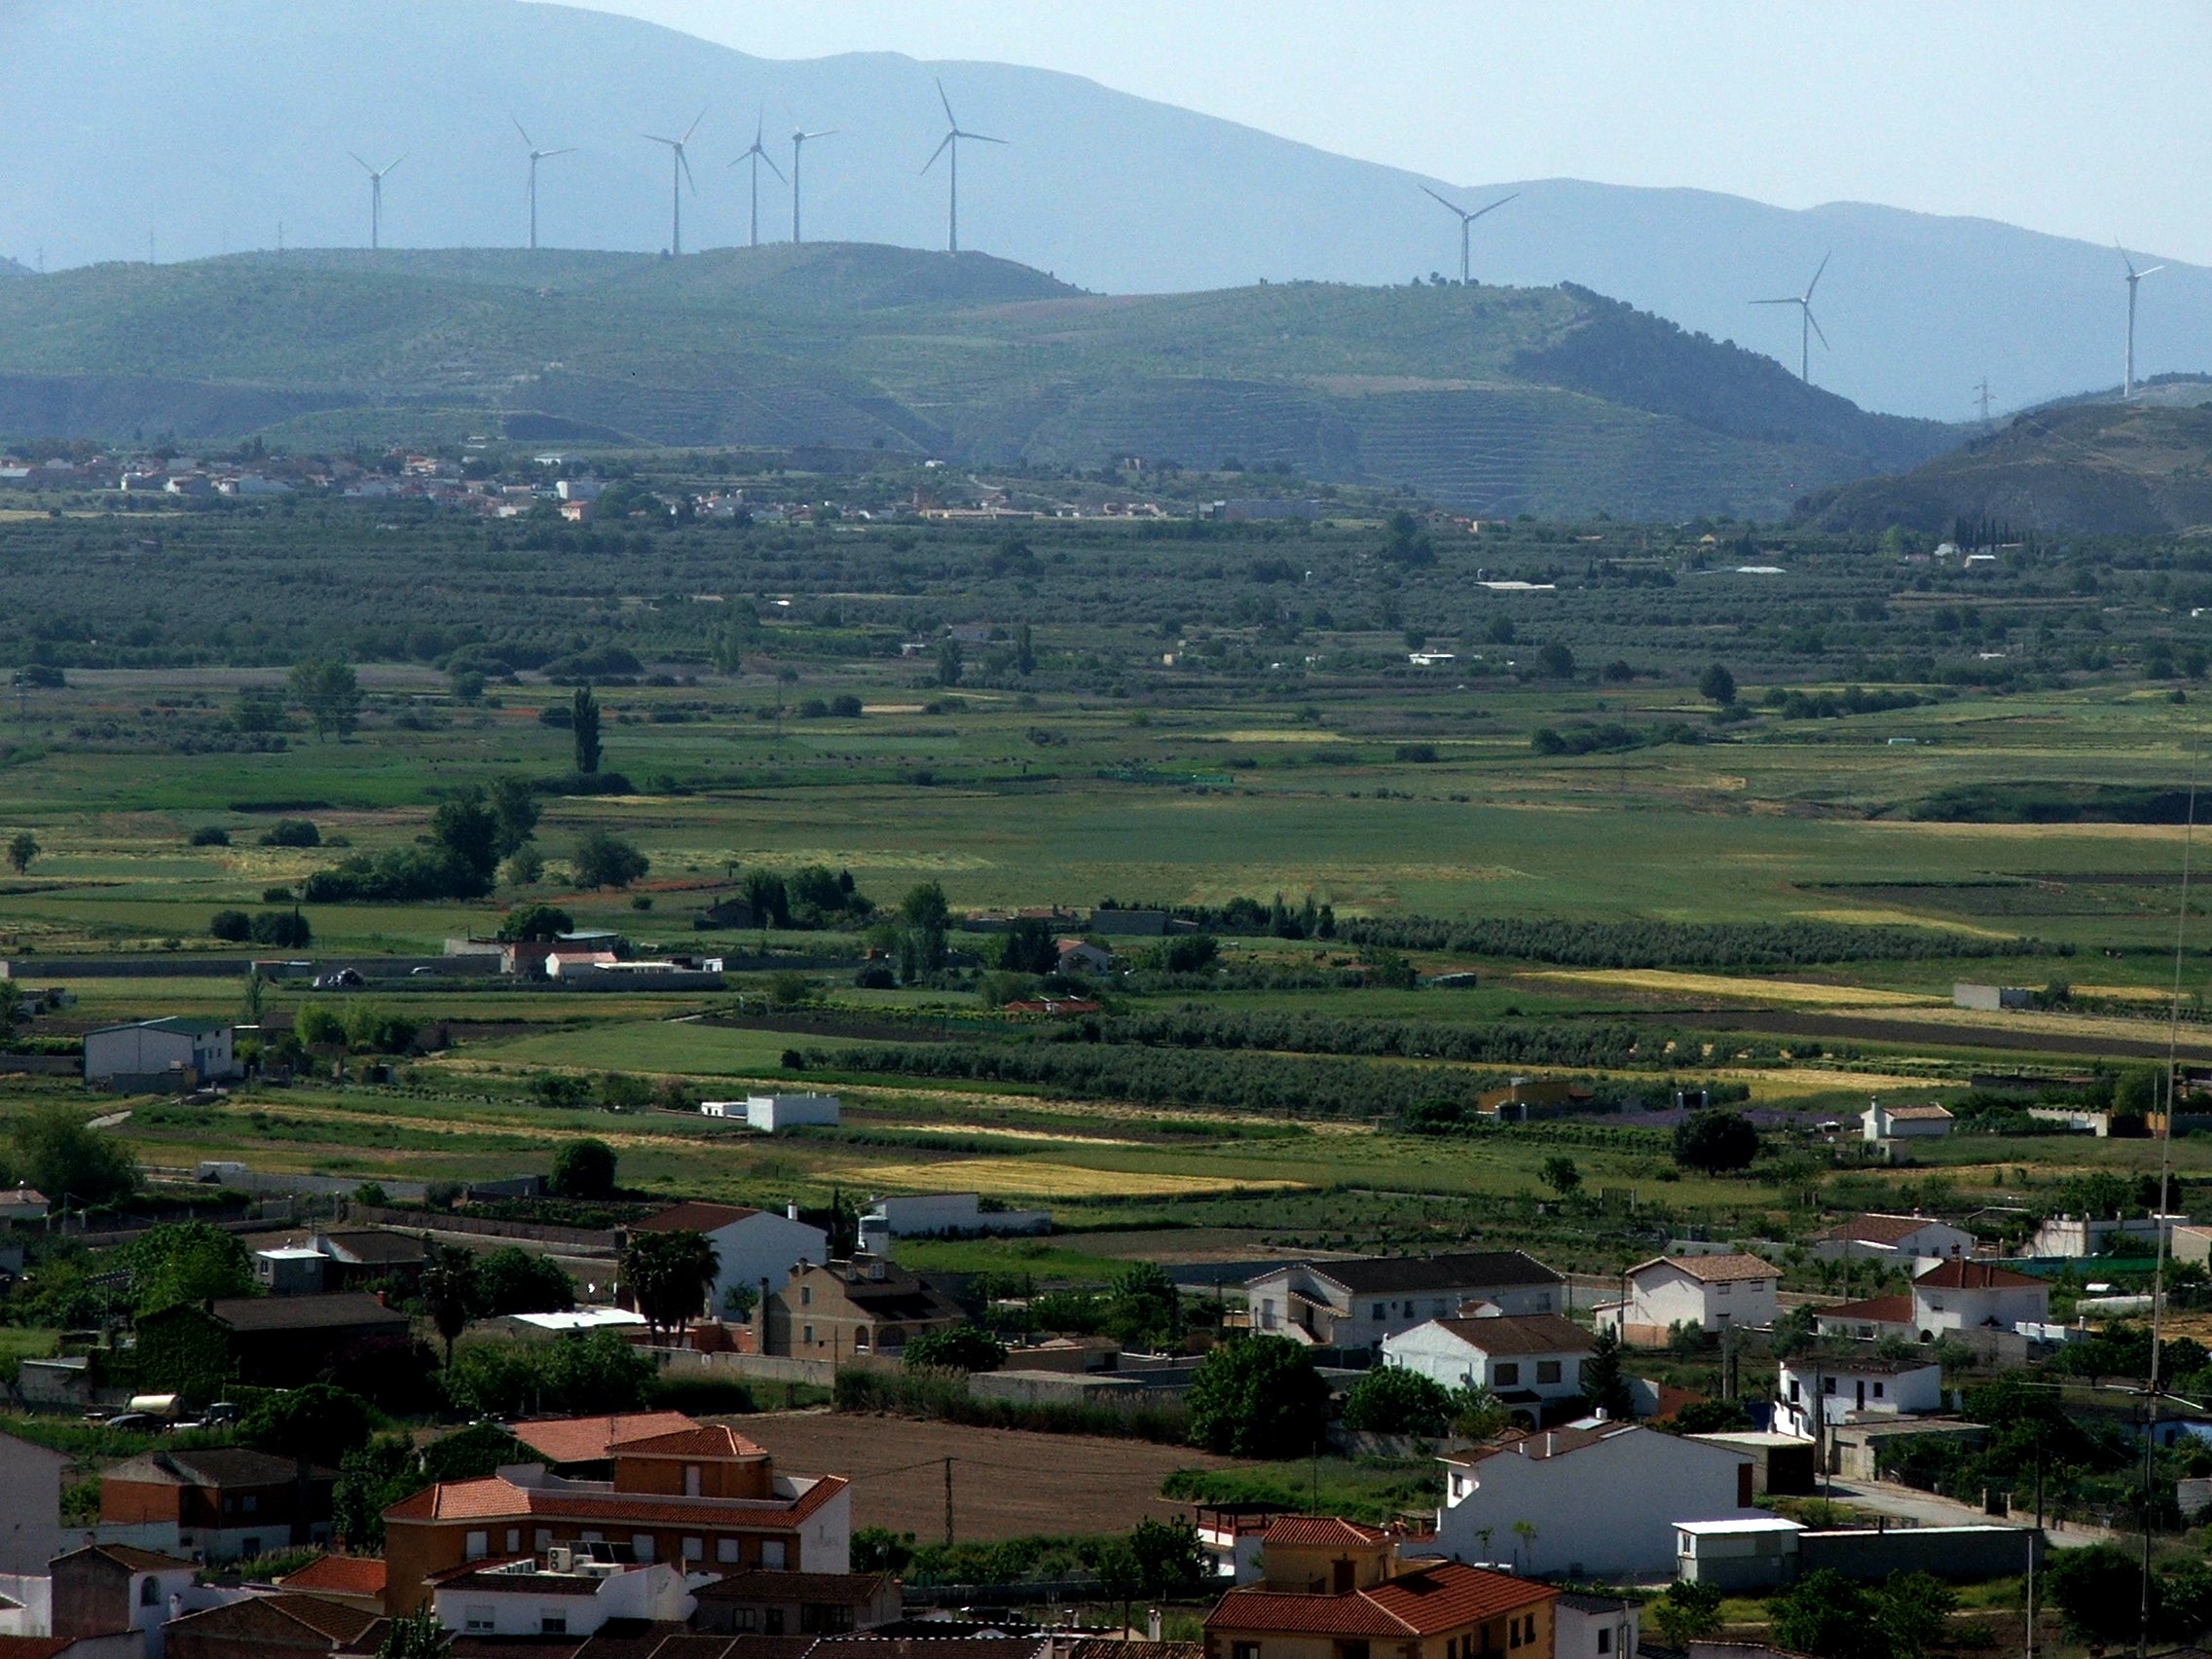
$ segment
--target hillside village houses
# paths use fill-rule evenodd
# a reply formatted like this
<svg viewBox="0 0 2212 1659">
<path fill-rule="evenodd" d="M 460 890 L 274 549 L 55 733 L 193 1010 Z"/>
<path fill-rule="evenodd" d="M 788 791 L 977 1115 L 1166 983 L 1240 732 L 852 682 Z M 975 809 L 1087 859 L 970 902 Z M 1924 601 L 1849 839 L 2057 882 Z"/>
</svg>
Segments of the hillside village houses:
<svg viewBox="0 0 2212 1659">
<path fill-rule="evenodd" d="M 1320 1346 L 1378 1349 L 1384 1339 L 1431 1319 L 1456 1317 L 1481 1303 L 1510 1314 L 1550 1313 L 1564 1308 L 1565 1282 L 1560 1274 L 1519 1250 L 1415 1257 L 1356 1259 L 1294 1263 L 1254 1277 L 1245 1283 L 1251 1329 Z"/>
<path fill-rule="evenodd" d="M 1877 1098 L 1871 1100 L 1862 1117 L 1863 1141 L 1895 1150 L 1897 1142 L 1949 1136 L 1954 1126 L 1954 1117 L 1946 1108 L 1932 1104 L 1887 1107 Z"/>
<path fill-rule="evenodd" d="M 1918 1356 L 1889 1359 L 1868 1351 L 1824 1351 L 1780 1361 L 1774 1419 L 1775 1430 L 1804 1439 L 1817 1439 L 1816 1427 L 1845 1424 L 1867 1416 L 1888 1417 L 1926 1415 L 1940 1411 L 1944 1404 L 1940 1364 Z"/>
<path fill-rule="evenodd" d="M 1656 1346 L 1666 1343 L 1677 1326 L 1688 1325 L 1709 1334 L 1731 1328 L 1770 1326 L 1777 1314 L 1780 1270 L 1757 1256 L 1737 1253 L 1693 1256 L 1660 1256 L 1637 1265 L 1626 1272 L 1627 1298 L 1601 1304 L 1595 1311 L 1600 1329 L 1612 1329 L 1626 1346 Z"/>
<path fill-rule="evenodd" d="M 1910 1271 L 1943 1260 L 1973 1256 L 1976 1243 L 1972 1234 L 1936 1218 L 1919 1215 L 1862 1214 L 1842 1220 L 1812 1235 L 1811 1252 L 1818 1259 L 1849 1261 L 1869 1260 L 1905 1267 Z"/>
<path fill-rule="evenodd" d="M 2045 1280 L 1989 1262 L 1962 1261 L 1943 1262 L 1916 1276 L 1909 1292 L 1815 1309 L 1816 1325 L 1821 1334 L 1865 1341 L 1894 1337 L 1930 1343 L 1945 1335 L 1991 1333 L 2047 1337 L 2049 1286 Z"/>
<path fill-rule="evenodd" d="M 1595 1346 L 1591 1331 L 1559 1314 L 1507 1315 L 1493 1311 L 1487 1309 L 1473 1317 L 1431 1320 L 1382 1341 L 1382 1363 L 1420 1373 L 1449 1389 L 1487 1388 L 1531 1427 L 1544 1408 L 1580 1400 L 1582 1360 Z"/>
<path fill-rule="evenodd" d="M 688 1199 L 631 1225 L 630 1232 L 645 1234 L 694 1232 L 703 1235 L 716 1251 L 717 1274 L 707 1306 L 710 1318 L 751 1309 L 759 1295 L 781 1288 L 801 1263 L 825 1261 L 829 1254 L 827 1232 L 798 1220 L 794 1212 L 782 1214 L 749 1207 Z"/>
</svg>

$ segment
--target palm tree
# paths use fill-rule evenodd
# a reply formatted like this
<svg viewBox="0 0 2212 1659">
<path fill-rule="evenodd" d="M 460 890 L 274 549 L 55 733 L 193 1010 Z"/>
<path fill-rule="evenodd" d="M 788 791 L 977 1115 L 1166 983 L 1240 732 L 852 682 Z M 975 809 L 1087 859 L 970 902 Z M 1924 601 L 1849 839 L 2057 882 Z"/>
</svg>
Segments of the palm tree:
<svg viewBox="0 0 2212 1659">
<path fill-rule="evenodd" d="M 703 1315 L 719 1272 L 719 1256 L 713 1244 L 699 1232 L 682 1231 L 636 1235 L 629 1241 L 619 1265 L 638 1312 L 645 1318 L 649 1333 L 656 1335 Z"/>
<path fill-rule="evenodd" d="M 425 1235 L 426 1260 L 419 1290 L 424 1307 L 444 1345 L 444 1367 L 451 1370 L 455 1342 L 465 1328 L 473 1309 L 475 1286 L 474 1256 L 461 1246 L 431 1246 Z"/>
<path fill-rule="evenodd" d="M 1532 1548 L 1538 1534 L 1538 1529 L 1532 1524 L 1523 1519 L 1512 1523 L 1511 1530 L 1516 1538 L 1516 1558 L 1522 1562 L 1522 1571 L 1530 1570 L 1529 1564 L 1532 1559 Z M 1524 1558 L 1524 1547 L 1527 1553 Z"/>
</svg>

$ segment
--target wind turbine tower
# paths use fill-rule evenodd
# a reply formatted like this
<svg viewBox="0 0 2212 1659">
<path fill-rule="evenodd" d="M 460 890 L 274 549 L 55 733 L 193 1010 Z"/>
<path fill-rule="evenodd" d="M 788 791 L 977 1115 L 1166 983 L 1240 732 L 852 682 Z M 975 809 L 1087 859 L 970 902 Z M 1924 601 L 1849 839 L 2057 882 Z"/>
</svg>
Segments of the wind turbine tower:
<svg viewBox="0 0 2212 1659">
<path fill-rule="evenodd" d="M 732 166 L 748 161 L 752 162 L 751 180 L 751 245 L 756 248 L 759 246 L 758 187 L 757 174 L 763 162 L 780 181 L 790 184 L 766 151 L 763 143 L 764 116 L 756 120 L 756 136 L 750 148 L 731 163 Z"/>
<path fill-rule="evenodd" d="M 801 240 L 801 166 L 804 142 L 834 134 L 837 129 L 824 129 L 812 132 L 794 129 L 792 137 L 793 152 L 793 169 L 790 180 L 793 196 L 793 243 L 796 246 Z"/>
<path fill-rule="evenodd" d="M 535 252 L 538 246 L 537 170 L 539 163 L 543 160 L 573 153 L 573 147 L 551 150 L 539 150 L 516 118 L 513 123 L 529 150 L 529 214 L 530 224 L 529 248 Z"/>
<path fill-rule="evenodd" d="M 681 258 L 682 251 L 681 234 L 681 203 L 683 187 L 688 183 L 695 190 L 687 161 L 686 147 L 705 116 L 704 109 L 680 139 L 641 134 L 648 140 L 668 147 L 672 155 L 672 256 Z"/>
<path fill-rule="evenodd" d="M 958 229 L 958 145 L 962 139 L 1003 145 L 1009 141 L 961 129 L 940 78 L 938 87 L 948 124 L 948 130 L 921 170 L 926 175 L 940 156 L 949 151 L 949 171 L 950 193 L 948 245 L 950 254 L 957 255 L 959 251 Z"/>
<path fill-rule="evenodd" d="M 1801 315 L 1801 380 L 1809 385 L 1809 340 L 1815 334 L 1821 338 L 1825 349 L 1831 349 L 1812 313 L 1810 301 L 1826 264 L 1832 256 L 1832 251 L 1825 255 L 1802 295 L 1751 301 L 1755 305 L 1790 305 L 1799 308 Z"/>
<path fill-rule="evenodd" d="M 381 247 L 381 197 L 383 180 L 405 159 L 404 155 L 381 169 L 376 169 L 354 153 L 352 157 L 369 176 L 372 192 L 372 252 Z"/>
<path fill-rule="evenodd" d="M 2123 248 L 2116 240 L 2116 247 L 2120 252 L 2124 266 L 2127 290 L 2126 340 L 2123 378 L 2123 401 L 2132 399 L 2135 377 L 2135 332 L 2138 287 L 2143 278 L 2164 269 L 2162 264 L 2137 270 Z"/>
<path fill-rule="evenodd" d="M 1437 192 L 1423 184 L 1423 192 L 1459 218 L 1461 231 L 1461 284 L 1466 285 L 1470 280 L 1470 236 L 1472 223 L 1517 198 L 1517 192 L 1474 211 L 1465 210 Z"/>
</svg>

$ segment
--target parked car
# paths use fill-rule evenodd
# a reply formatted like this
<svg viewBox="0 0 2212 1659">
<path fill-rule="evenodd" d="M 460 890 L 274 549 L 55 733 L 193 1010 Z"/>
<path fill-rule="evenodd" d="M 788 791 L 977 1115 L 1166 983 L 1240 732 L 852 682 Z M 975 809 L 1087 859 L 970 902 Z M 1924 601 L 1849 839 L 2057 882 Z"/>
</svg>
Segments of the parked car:
<svg viewBox="0 0 2212 1659">
<path fill-rule="evenodd" d="M 350 969 L 343 969 L 334 973 L 317 977 L 313 982 L 313 990 L 350 989 L 363 987 L 366 981 L 358 972 Z"/>
<path fill-rule="evenodd" d="M 203 1415 L 203 1421 L 208 1424 L 231 1423 L 238 1421 L 241 1415 L 241 1408 L 235 1402 L 219 1401 L 209 1405 Z"/>
<path fill-rule="evenodd" d="M 107 1418 L 104 1423 L 106 1428 L 138 1432 L 151 1432 L 166 1426 L 164 1420 L 149 1414 L 140 1412 L 123 1412 Z"/>
</svg>

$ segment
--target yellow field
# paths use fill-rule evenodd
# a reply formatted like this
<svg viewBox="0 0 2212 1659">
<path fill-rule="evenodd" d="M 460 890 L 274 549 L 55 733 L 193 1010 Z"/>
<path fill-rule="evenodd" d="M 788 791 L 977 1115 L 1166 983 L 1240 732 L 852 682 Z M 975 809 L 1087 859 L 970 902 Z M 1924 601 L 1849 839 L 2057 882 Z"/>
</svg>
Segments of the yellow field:
<svg viewBox="0 0 2212 1659">
<path fill-rule="evenodd" d="M 1807 920 L 1848 925 L 1926 927 L 1981 938 L 1997 939 L 2012 937 L 2003 930 L 1980 927 L 1951 919 L 1900 908 L 1875 906 L 1813 908 L 1794 913 Z"/>
<path fill-rule="evenodd" d="M 1307 744 L 1330 744 L 1346 742 L 1346 738 L 1340 733 L 1299 728 L 1254 728 L 1196 734 L 1198 739 L 1243 743 Z"/>
<path fill-rule="evenodd" d="M 994 1197 L 1053 1198 L 1076 1198 L 1105 1197 L 1201 1197 L 1240 1191 L 1291 1190 L 1304 1184 L 1290 1181 L 1248 1181 L 1232 1178 L 1105 1170 L 1047 1161 L 985 1159 L 928 1163 L 881 1164 L 853 1170 L 853 1177 L 884 1188 L 929 1192 L 976 1192 Z"/>
<path fill-rule="evenodd" d="M 1926 994 L 1863 987 L 1655 970 L 1549 970 L 1516 975 L 1519 979 L 1751 1001 L 1841 1008 L 1948 1006 Z"/>
</svg>

